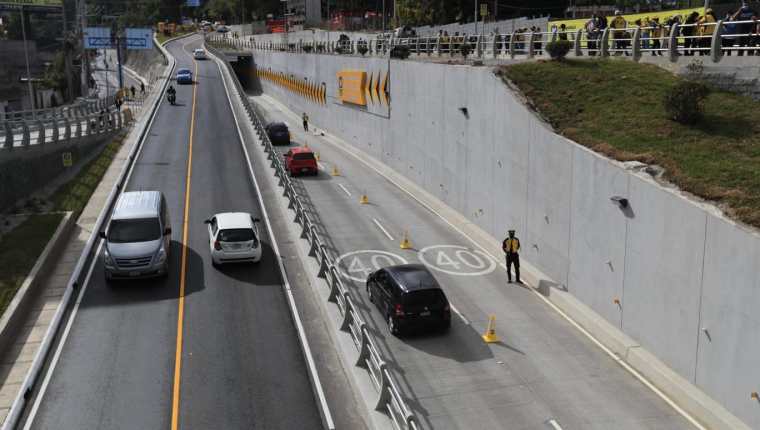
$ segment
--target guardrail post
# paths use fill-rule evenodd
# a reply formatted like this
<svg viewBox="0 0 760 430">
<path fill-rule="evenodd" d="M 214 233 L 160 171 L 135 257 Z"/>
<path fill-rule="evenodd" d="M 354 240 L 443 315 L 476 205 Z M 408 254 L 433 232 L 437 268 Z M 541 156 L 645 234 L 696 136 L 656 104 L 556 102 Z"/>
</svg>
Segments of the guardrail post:
<svg viewBox="0 0 760 430">
<path fill-rule="evenodd" d="M 439 57 L 441 56 L 441 36 L 438 36 L 436 39 L 435 52 L 436 56 Z"/>
<path fill-rule="evenodd" d="M 510 37 L 509 46 L 509 52 L 510 58 L 514 59 L 515 57 L 515 43 L 517 31 L 513 30 Z"/>
<path fill-rule="evenodd" d="M 715 63 L 719 62 L 722 58 L 723 54 L 722 49 L 722 37 L 724 29 L 723 26 L 723 20 L 719 20 L 715 25 L 712 37 L 710 53 L 712 61 Z"/>
<path fill-rule="evenodd" d="M 359 328 L 361 335 L 361 344 L 359 352 L 359 355 L 355 364 L 358 368 L 359 367 L 365 368 L 367 366 L 366 359 L 370 354 L 368 336 L 367 332 L 366 323 L 362 322 Z"/>
<path fill-rule="evenodd" d="M 339 275 L 337 269 L 333 265 L 329 270 L 332 279 L 330 283 L 330 293 L 328 297 L 328 302 L 337 302 L 337 297 L 339 293 L 338 286 L 339 279 Z"/>
<path fill-rule="evenodd" d="M 64 133 L 63 140 L 68 141 L 70 140 L 71 136 L 71 124 L 69 118 L 65 118 L 63 119 L 64 127 Z"/>
<path fill-rule="evenodd" d="M 327 258 L 328 258 L 326 250 L 324 245 L 320 245 L 319 250 L 317 251 L 321 258 L 319 271 L 317 275 L 319 277 L 325 277 L 328 270 Z"/>
<path fill-rule="evenodd" d="M 54 118 L 52 120 L 53 131 L 52 133 L 51 140 L 54 144 L 55 143 L 59 141 L 59 130 L 58 119 Z"/>
<path fill-rule="evenodd" d="M 12 149 L 13 147 L 14 137 L 13 130 L 9 121 L 4 123 L 5 133 L 5 137 L 3 147 L 6 149 Z"/>
<path fill-rule="evenodd" d="M 37 143 L 41 145 L 46 143 L 46 130 L 44 124 L 42 120 L 37 120 L 36 123 L 38 128 L 38 132 Z"/>
<path fill-rule="evenodd" d="M 578 57 L 582 56 L 581 42 L 583 31 L 583 29 L 578 29 L 576 33 L 576 37 L 574 43 L 574 53 L 576 57 Z"/>
<path fill-rule="evenodd" d="M 123 125 L 123 121 L 122 114 L 121 112 L 117 112 L 116 115 L 116 127 L 117 129 L 121 129 Z"/>
<path fill-rule="evenodd" d="M 638 62 L 641 57 L 641 48 L 640 44 L 641 34 L 641 28 L 637 27 L 634 31 L 632 39 L 632 57 L 634 61 Z"/>
<path fill-rule="evenodd" d="M 671 29 L 669 40 L 669 57 L 671 62 L 676 62 L 679 56 L 678 51 L 678 36 L 680 29 L 678 23 L 674 23 Z"/>
<path fill-rule="evenodd" d="M 340 328 L 341 331 L 350 331 L 350 326 L 354 309 L 350 309 L 348 292 L 345 292 L 343 298 L 344 302 L 346 305 L 345 311 L 343 315 L 343 319 Z"/>
<path fill-rule="evenodd" d="M 609 48 L 610 28 L 608 27 L 603 31 L 600 43 L 600 56 L 605 57 L 609 56 Z"/>
<path fill-rule="evenodd" d="M 29 126 L 26 120 L 22 120 L 22 141 L 21 146 L 26 147 L 30 146 L 30 133 Z"/>
<path fill-rule="evenodd" d="M 494 34 L 492 42 L 492 56 L 495 60 L 499 56 L 501 49 L 501 35 L 499 34 Z"/>
<path fill-rule="evenodd" d="M 528 58 L 533 58 L 535 54 L 534 49 L 534 43 L 535 33 L 531 31 L 529 34 L 528 43 Z"/>
<path fill-rule="evenodd" d="M 375 410 L 380 411 L 385 411 L 385 406 L 388 402 L 391 396 L 390 389 L 390 385 L 388 379 L 387 366 L 385 362 L 381 362 L 379 366 L 378 365 L 381 378 L 381 385 L 379 390 L 379 394 Z"/>
<path fill-rule="evenodd" d="M 477 35 L 475 38 L 476 47 L 475 52 L 475 54 L 477 58 L 482 58 L 483 56 L 483 52 L 481 40 L 482 39 L 482 35 Z"/>
</svg>

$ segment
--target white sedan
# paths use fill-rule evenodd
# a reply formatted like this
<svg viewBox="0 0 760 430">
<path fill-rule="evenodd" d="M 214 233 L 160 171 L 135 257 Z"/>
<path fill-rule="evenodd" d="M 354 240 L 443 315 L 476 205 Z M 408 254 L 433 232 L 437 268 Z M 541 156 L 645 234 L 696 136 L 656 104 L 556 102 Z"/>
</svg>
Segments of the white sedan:
<svg viewBox="0 0 760 430">
<path fill-rule="evenodd" d="M 206 59 L 206 55 L 205 50 L 201 48 L 198 48 L 193 51 L 194 58 L 199 60 L 202 59 Z"/>
<path fill-rule="evenodd" d="M 211 218 L 204 221 L 208 227 L 210 250 L 213 266 L 231 262 L 257 262 L 261 259 L 262 251 L 258 228 L 259 219 L 252 217 L 249 213 L 240 212 L 218 213 Z"/>
</svg>

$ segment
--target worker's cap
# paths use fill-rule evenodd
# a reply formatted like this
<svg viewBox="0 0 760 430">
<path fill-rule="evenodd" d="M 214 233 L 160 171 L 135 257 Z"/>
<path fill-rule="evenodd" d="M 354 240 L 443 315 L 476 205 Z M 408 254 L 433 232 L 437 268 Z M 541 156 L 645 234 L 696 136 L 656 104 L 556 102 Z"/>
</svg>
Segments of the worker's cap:
<svg viewBox="0 0 760 430">
<path fill-rule="evenodd" d="M 508 230 L 508 233 L 515 233 L 515 230 Z"/>
<path fill-rule="evenodd" d="M 621 15 L 621 11 L 619 10 L 615 10 L 614 15 Z"/>
<path fill-rule="evenodd" d="M 706 14 L 710 14 L 714 12 L 713 11 L 711 8 L 707 8 L 705 11 Z"/>
</svg>

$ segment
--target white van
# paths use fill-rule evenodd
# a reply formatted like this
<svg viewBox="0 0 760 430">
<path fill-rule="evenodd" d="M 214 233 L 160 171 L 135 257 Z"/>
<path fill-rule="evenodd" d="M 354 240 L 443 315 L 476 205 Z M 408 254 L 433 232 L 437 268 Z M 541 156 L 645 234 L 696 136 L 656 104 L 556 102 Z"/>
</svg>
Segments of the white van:
<svg viewBox="0 0 760 430">
<path fill-rule="evenodd" d="M 164 276 L 168 274 L 171 239 L 171 224 L 165 198 L 160 191 L 136 191 L 122 193 L 118 198 L 106 230 L 99 233 L 105 239 L 104 268 L 106 280 L 118 278 L 137 278 L 159 276 Z"/>
</svg>

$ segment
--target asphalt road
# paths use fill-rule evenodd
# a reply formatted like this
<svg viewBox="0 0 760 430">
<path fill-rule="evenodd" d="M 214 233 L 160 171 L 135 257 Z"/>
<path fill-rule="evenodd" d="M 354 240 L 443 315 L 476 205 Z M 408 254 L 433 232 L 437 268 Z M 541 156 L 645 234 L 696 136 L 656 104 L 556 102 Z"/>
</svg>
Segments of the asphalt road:
<svg viewBox="0 0 760 430">
<path fill-rule="evenodd" d="M 312 218 L 328 239 L 328 247 L 340 261 L 344 277 L 351 284 L 359 309 L 377 337 L 377 344 L 387 358 L 403 392 L 425 428 L 446 429 L 605 429 L 688 429 L 692 426 L 662 399 L 619 365 L 532 292 L 521 286 L 507 283 L 505 273 L 495 261 L 481 252 L 443 221 L 384 178 L 322 137 L 304 133 L 298 117 L 268 96 L 253 97 L 268 120 L 282 120 L 288 124 L 297 146 L 306 143 L 320 155 L 322 169 L 317 177 L 302 177 L 295 180 Z M 403 262 L 428 264 L 455 308 L 451 331 L 444 334 L 414 334 L 399 338 L 389 335 L 383 317 L 368 299 L 363 281 L 370 271 L 390 263 L 398 264 Z M 488 345 L 481 340 L 490 315 L 496 315 L 496 332 L 502 342 Z M 400 250 L 399 244 L 406 230 L 414 249 Z M 361 194 L 368 195 L 369 204 L 359 204 Z M 334 166 L 341 176 L 330 176 Z M 288 148 L 278 147 L 283 154 Z"/>
<path fill-rule="evenodd" d="M 211 266 L 204 220 L 217 211 L 247 211 L 260 217 L 255 191 L 249 180 L 247 169 L 217 65 L 211 61 L 198 61 L 195 85 L 177 86 L 177 106 L 162 103 L 128 185 L 128 190 L 161 190 L 166 196 L 173 225 L 170 275 L 166 279 L 125 282 L 112 286 L 106 285 L 99 257 L 49 383 L 41 393 L 41 405 L 26 420 L 27 429 L 171 429 L 173 412 L 181 429 L 317 429 L 322 425 L 272 250 L 263 228 L 264 256 L 259 265 L 240 265 L 216 269 Z M 177 60 L 177 67 L 197 67 L 190 54 L 201 43 L 198 37 L 171 42 L 167 47 Z M 183 304 L 180 299 L 183 223 L 187 196 L 187 254 Z M 196 91 L 190 184 L 187 188 L 194 87 Z M 180 358 L 178 407 L 173 410 L 173 393 L 175 389 L 175 359 Z M 182 334 L 181 353 L 177 354 L 178 334 Z M 177 324 L 181 309 L 182 325 Z"/>
</svg>

